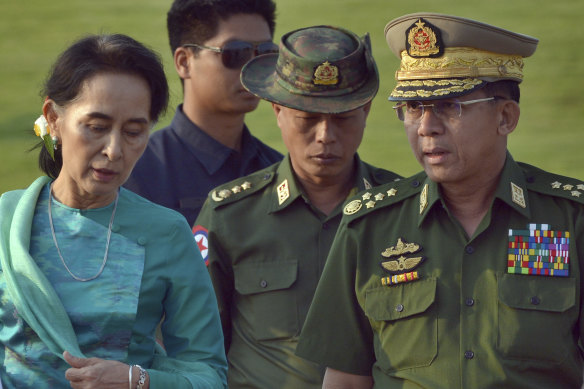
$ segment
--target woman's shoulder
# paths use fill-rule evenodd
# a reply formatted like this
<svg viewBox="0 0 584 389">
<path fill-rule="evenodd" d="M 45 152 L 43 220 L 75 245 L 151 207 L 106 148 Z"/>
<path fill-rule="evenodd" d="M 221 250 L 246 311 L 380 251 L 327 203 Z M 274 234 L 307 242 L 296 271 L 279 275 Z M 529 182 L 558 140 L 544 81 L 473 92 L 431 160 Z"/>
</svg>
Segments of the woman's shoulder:
<svg viewBox="0 0 584 389">
<path fill-rule="evenodd" d="M 191 231 L 183 215 L 176 211 L 154 203 L 147 199 L 140 196 L 129 190 L 122 187 L 120 190 L 118 213 L 121 219 L 126 219 L 132 223 L 137 229 L 144 229 L 152 231 L 150 232 L 165 230 L 168 234 L 169 229 L 184 228 Z"/>
</svg>

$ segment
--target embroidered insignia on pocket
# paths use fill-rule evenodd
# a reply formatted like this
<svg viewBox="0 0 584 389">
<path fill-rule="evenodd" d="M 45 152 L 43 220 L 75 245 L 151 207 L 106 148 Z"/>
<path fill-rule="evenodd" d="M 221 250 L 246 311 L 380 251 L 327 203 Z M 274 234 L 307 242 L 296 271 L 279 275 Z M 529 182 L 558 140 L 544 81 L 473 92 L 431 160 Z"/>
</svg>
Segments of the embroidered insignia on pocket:
<svg viewBox="0 0 584 389">
<path fill-rule="evenodd" d="M 509 229 L 508 260 L 508 273 L 519 274 L 564 277 L 569 276 L 569 251 L 570 235 L 569 231 L 555 231 L 547 224 L 529 224 L 526 230 Z"/>
<path fill-rule="evenodd" d="M 416 268 L 424 261 L 425 257 L 418 255 L 414 256 L 410 254 L 416 254 L 421 250 L 421 246 L 415 243 L 405 242 L 399 237 L 396 245 L 385 249 L 381 254 L 383 257 L 391 259 L 380 262 L 380 266 L 386 271 L 393 275 L 390 277 L 384 277 L 381 279 L 382 285 L 389 285 L 389 286 L 400 283 L 413 281 L 419 279 L 419 275 L 417 271 L 412 271 Z"/>
</svg>

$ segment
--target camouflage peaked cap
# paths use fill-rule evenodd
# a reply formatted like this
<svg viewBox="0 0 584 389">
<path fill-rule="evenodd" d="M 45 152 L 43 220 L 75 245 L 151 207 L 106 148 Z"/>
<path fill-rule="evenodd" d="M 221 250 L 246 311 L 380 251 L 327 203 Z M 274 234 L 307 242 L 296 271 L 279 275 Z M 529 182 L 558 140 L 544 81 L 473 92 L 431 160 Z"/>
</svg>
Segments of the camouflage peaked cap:
<svg viewBox="0 0 584 389">
<path fill-rule="evenodd" d="M 389 22 L 385 28 L 386 40 L 392 52 L 401 59 L 400 69 L 396 73 L 397 85 L 390 95 L 389 100 L 399 101 L 406 100 L 429 100 L 461 96 L 472 92 L 491 82 L 502 80 L 513 80 L 521 83 L 523 76 L 523 58 L 533 54 L 539 42 L 536 38 L 502 29 L 491 25 L 460 17 L 431 13 L 416 13 L 400 17 Z"/>
<path fill-rule="evenodd" d="M 334 114 L 348 111 L 361 107 L 373 99 L 379 89 L 379 80 L 377 68 L 373 59 L 368 35 L 362 38 L 347 30 L 341 28 L 328 26 L 314 26 L 293 31 L 286 34 L 281 39 L 279 53 L 262 55 L 254 58 L 243 67 L 241 74 L 241 80 L 244 87 L 252 93 L 261 98 L 287 107 L 308 112 L 329 113 Z"/>
</svg>

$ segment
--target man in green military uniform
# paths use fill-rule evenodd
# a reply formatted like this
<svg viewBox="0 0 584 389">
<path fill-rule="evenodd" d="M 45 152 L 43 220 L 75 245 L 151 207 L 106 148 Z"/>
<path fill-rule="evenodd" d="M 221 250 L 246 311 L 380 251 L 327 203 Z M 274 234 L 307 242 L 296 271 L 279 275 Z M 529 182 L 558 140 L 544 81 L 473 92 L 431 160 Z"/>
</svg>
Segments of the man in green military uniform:
<svg viewBox="0 0 584 389">
<path fill-rule="evenodd" d="M 415 155 L 425 171 L 410 178 L 381 186 L 349 200 L 297 347 L 297 354 L 327 366 L 323 388 L 449 388 L 581 388 L 583 367 L 582 338 L 584 323 L 582 294 L 584 257 L 584 182 L 548 173 L 529 165 L 515 162 L 507 149 L 507 136 L 515 129 L 519 116 L 519 83 L 522 79 L 523 58 L 534 53 L 538 40 L 475 21 L 446 15 L 422 13 L 403 16 L 390 22 L 385 30 L 390 49 L 402 59 L 396 86 L 389 99 L 393 101 Z"/>
<path fill-rule="evenodd" d="M 281 163 L 212 190 L 198 218 L 194 229 L 204 253 L 208 254 L 209 268 L 219 304 L 229 363 L 228 383 L 230 388 L 257 388 L 274 389 L 321 388 L 324 368 L 294 355 L 296 344 L 334 236 L 342 216 L 342 204 L 347 197 L 372 186 L 398 179 L 396 174 L 373 167 L 361 161 L 356 153 L 362 138 L 371 102 L 378 89 L 379 80 L 368 37 L 361 38 L 348 30 L 325 26 L 316 26 L 290 32 L 282 37 L 279 54 L 257 56 L 242 69 L 242 83 L 252 93 L 271 102 L 289 154 Z M 204 247 L 206 233 L 208 237 L 208 247 Z"/>
</svg>

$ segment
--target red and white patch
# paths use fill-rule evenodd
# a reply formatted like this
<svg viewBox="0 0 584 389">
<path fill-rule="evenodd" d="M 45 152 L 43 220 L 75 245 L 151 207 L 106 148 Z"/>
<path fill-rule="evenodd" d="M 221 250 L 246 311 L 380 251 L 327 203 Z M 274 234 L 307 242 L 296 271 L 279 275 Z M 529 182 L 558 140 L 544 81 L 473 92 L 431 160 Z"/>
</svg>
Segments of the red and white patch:
<svg viewBox="0 0 584 389">
<path fill-rule="evenodd" d="M 208 230 L 202 226 L 198 225 L 192 228 L 193 236 L 205 263 L 208 267 L 209 264 L 208 249 Z"/>
</svg>

